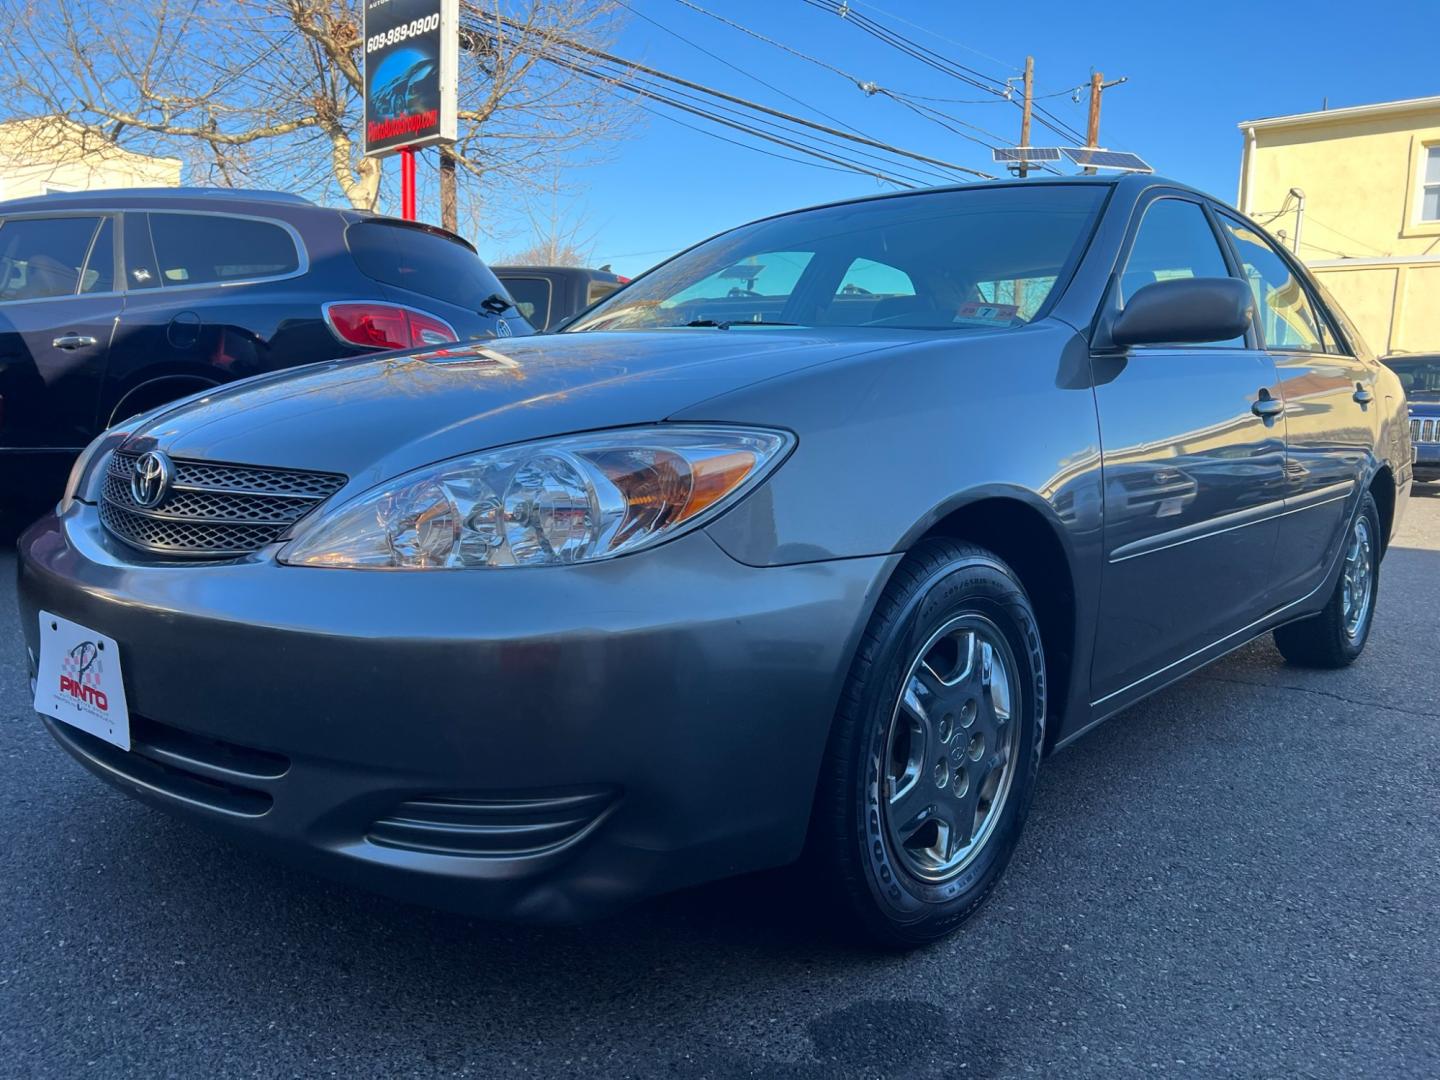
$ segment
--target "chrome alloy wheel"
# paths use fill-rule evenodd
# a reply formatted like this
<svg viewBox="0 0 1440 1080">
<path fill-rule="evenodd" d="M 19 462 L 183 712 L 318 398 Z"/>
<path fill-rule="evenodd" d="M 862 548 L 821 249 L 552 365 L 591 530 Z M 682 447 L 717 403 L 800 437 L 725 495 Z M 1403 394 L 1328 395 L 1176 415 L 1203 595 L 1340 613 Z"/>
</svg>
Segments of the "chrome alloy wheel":
<svg viewBox="0 0 1440 1080">
<path fill-rule="evenodd" d="M 1019 677 L 1014 655 L 999 628 L 984 616 L 968 614 L 953 619 L 937 630 L 911 660 L 892 714 L 882 764 L 882 809 L 889 838 L 906 869 L 916 877 L 935 884 L 961 873 L 981 851 L 1000 818 L 1016 772 Z"/>
<path fill-rule="evenodd" d="M 1342 571 L 1342 615 L 1345 634 L 1352 642 L 1362 637 L 1371 614 L 1374 592 L 1374 556 L 1371 525 L 1367 517 L 1361 513 L 1357 518 L 1349 538 Z"/>
</svg>

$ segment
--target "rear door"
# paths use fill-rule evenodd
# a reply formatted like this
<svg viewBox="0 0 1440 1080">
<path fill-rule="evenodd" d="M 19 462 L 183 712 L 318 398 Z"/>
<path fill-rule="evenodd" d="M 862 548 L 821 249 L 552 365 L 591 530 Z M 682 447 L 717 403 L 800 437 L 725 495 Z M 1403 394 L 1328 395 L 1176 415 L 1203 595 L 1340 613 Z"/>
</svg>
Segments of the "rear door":
<svg viewBox="0 0 1440 1080">
<path fill-rule="evenodd" d="M 248 214 L 169 210 L 127 211 L 123 218 L 123 274 L 128 292 L 125 311 L 109 359 L 104 407 L 115 420 L 193 391 L 304 361 L 326 359 L 341 352 L 319 316 L 322 302 L 335 297 L 309 292 L 309 257 L 297 231 L 287 222 Z"/>
<path fill-rule="evenodd" d="M 1281 520 L 1273 583 L 1280 601 L 1290 601 L 1306 594 L 1322 582 L 1365 475 L 1375 438 L 1374 370 L 1357 356 L 1307 286 L 1292 260 L 1255 227 L 1225 213 L 1219 218 L 1256 297 L 1256 310 L 1264 346 L 1276 364 L 1285 411 L 1288 440 L 1285 493 L 1286 513 Z"/>
<path fill-rule="evenodd" d="M 1249 335 L 1230 341 L 1199 345 L 1160 345 L 1100 351 L 1093 357 L 1103 447 L 1105 565 L 1093 663 L 1093 684 L 1098 704 L 1117 699 L 1150 677 L 1230 635 L 1260 615 L 1269 604 L 1269 577 L 1283 504 L 1285 436 L 1275 364 Z M 1234 269 L 1202 203 L 1191 196 L 1163 194 L 1144 204 L 1114 287 L 1116 309 L 1144 286 L 1177 277 L 1232 277 Z"/>
<path fill-rule="evenodd" d="M 124 300 L 116 288 L 115 223 L 111 216 L 94 210 L 52 215 L 9 217 L 0 222 L 0 446 L 9 449 L 80 449 L 96 434 L 98 404 L 107 353 Z"/>
</svg>

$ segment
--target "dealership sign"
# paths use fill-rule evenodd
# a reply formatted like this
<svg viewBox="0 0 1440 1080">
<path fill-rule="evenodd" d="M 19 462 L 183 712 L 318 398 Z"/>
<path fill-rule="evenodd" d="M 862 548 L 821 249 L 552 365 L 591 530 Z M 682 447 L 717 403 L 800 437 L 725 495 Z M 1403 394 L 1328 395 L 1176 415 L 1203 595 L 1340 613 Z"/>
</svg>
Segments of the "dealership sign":
<svg viewBox="0 0 1440 1080">
<path fill-rule="evenodd" d="M 454 142 L 457 137 L 458 0 L 364 0 L 364 61 L 365 154 L 384 154 L 407 148 Z"/>
</svg>

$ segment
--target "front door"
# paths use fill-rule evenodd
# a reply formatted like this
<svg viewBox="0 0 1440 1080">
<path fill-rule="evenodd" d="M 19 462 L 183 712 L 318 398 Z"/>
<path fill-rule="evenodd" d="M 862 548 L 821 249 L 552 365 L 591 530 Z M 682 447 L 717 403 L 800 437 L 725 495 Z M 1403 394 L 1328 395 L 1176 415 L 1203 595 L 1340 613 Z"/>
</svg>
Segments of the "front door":
<svg viewBox="0 0 1440 1080">
<path fill-rule="evenodd" d="M 1093 358 L 1103 445 L 1105 563 L 1092 673 L 1095 700 L 1102 705 L 1241 628 L 1265 611 L 1284 488 L 1285 436 L 1276 366 L 1250 335 L 1227 342 L 1195 346 L 1136 347 L 1121 354 L 1098 354 Z M 1188 198 L 1162 195 L 1145 205 L 1118 280 L 1118 306 L 1146 284 L 1181 277 L 1228 277 L 1232 268 L 1205 208 Z"/>
<path fill-rule="evenodd" d="M 110 217 L 92 212 L 68 215 L 13 217 L 0 221 L 0 446 L 9 451 L 78 450 L 98 431 L 97 412 L 108 348 L 124 302 L 115 285 L 114 223 Z"/>
<path fill-rule="evenodd" d="M 1353 509 L 1373 445 L 1374 413 L 1374 374 L 1326 319 L 1298 273 L 1268 239 L 1246 223 L 1225 214 L 1221 219 L 1243 271 L 1252 285 L 1264 344 L 1276 363 L 1286 409 L 1287 455 L 1286 515 L 1281 521 L 1273 580 L 1279 600 L 1288 602 L 1304 597 L 1323 582 Z"/>
</svg>

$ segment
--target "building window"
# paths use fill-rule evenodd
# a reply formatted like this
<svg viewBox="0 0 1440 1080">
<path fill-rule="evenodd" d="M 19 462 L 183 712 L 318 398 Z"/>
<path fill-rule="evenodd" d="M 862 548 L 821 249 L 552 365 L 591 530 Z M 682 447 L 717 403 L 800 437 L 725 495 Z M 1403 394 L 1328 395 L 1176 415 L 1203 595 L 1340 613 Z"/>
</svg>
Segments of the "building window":
<svg viewBox="0 0 1440 1080">
<path fill-rule="evenodd" d="M 1440 221 L 1440 146 L 1432 146 L 1427 148 L 1423 161 L 1423 167 L 1421 197 L 1421 221 Z"/>
</svg>

